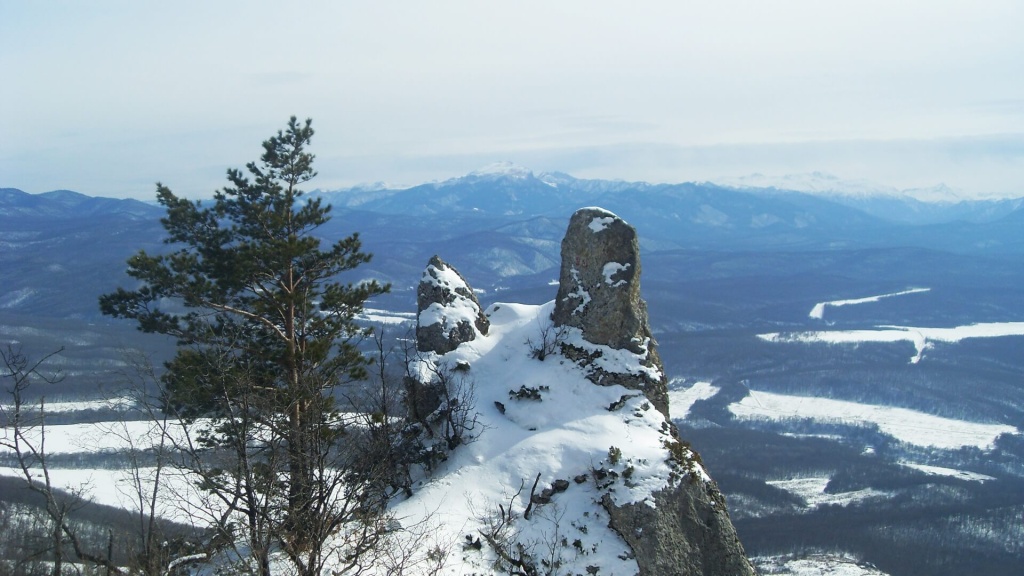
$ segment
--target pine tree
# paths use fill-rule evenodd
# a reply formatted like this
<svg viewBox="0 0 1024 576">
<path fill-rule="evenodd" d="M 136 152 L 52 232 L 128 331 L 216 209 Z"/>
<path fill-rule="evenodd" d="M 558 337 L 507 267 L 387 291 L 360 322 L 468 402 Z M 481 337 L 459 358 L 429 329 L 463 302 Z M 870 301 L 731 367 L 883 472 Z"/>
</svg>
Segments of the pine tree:
<svg viewBox="0 0 1024 576">
<path fill-rule="evenodd" d="M 356 346 L 368 333 L 354 322 L 367 299 L 389 290 L 375 281 L 343 284 L 336 277 L 371 260 L 355 233 L 323 250 L 315 232 L 330 219 L 330 206 L 304 196 L 298 187 L 314 178 L 313 155 L 305 151 L 314 133 L 309 119 L 301 124 L 292 116 L 286 129 L 264 142 L 260 163 L 248 163 L 245 171 L 228 169 L 229 186 L 216 193 L 211 207 L 180 198 L 158 183 L 157 198 L 166 209 L 163 225 L 176 249 L 166 254 L 139 253 L 128 259 L 128 274 L 141 282 L 137 290 L 120 289 L 99 299 L 103 314 L 137 321 L 140 331 L 175 336 L 180 348 L 163 378 L 165 404 L 186 422 L 212 421 L 198 438 L 203 450 L 234 455 L 231 466 L 211 466 L 197 461 L 193 467 L 202 473 L 204 488 L 246 518 L 249 544 L 259 571 L 267 573 L 270 547 L 279 545 L 303 573 L 317 573 L 322 566 L 324 542 L 358 511 L 358 489 L 344 486 L 344 471 L 336 471 L 344 435 L 331 392 L 341 383 L 365 377 L 367 362 Z"/>
</svg>

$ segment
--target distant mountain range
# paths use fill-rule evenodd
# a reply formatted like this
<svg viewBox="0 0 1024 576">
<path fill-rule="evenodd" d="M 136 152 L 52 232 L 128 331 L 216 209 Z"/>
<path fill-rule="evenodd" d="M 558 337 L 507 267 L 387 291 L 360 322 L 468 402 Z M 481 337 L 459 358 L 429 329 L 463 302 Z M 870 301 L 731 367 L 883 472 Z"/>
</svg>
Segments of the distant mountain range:
<svg viewBox="0 0 1024 576">
<path fill-rule="evenodd" d="M 454 179 L 402 189 L 379 187 L 310 192 L 334 205 L 333 219 L 320 232 L 329 240 L 358 231 L 375 260 L 358 272 L 395 283 L 396 291 L 415 283 L 428 258 L 438 252 L 471 278 L 486 278 L 498 288 L 535 283 L 558 276 L 559 246 L 569 216 L 580 206 L 601 206 L 616 213 L 638 229 L 643 251 L 664 263 L 665 255 L 737 252 L 827 252 L 892 248 L 945 252 L 970 257 L 1024 254 L 1024 210 L 1021 199 L 932 203 L 890 195 L 832 196 L 767 188 L 737 188 L 705 183 L 662 184 L 578 179 L 563 173 L 535 173 L 512 164 L 498 164 Z M 0 309 L 42 315 L 97 317 L 95 296 L 127 282 L 125 260 L 138 249 L 162 250 L 161 207 L 136 200 L 96 198 L 69 191 L 29 194 L 7 187 L 0 190 L 0 238 L 5 280 Z M 652 282 L 679 275 L 669 266 L 646 276 Z"/>
<path fill-rule="evenodd" d="M 30 194 L 14 188 L 0 188 L 0 218 L 29 217 L 38 217 L 59 219 L 80 218 L 115 215 L 131 218 L 140 219 L 159 217 L 163 212 L 162 208 L 135 199 L 117 199 L 88 196 L 80 193 L 67 190 L 60 190 L 37 194 Z"/>
<path fill-rule="evenodd" d="M 336 207 L 381 214 L 411 216 L 425 222 L 439 218 L 451 222 L 502 222 L 539 218 L 564 219 L 580 206 L 597 205 L 619 214 L 637 227 L 649 248 L 776 249 L 798 250 L 871 247 L 894 245 L 944 249 L 962 253 L 1023 250 L 1024 243 L 1013 230 L 1024 206 L 1024 199 L 974 200 L 927 202 L 886 189 L 856 194 L 832 193 L 820 186 L 811 192 L 752 187 L 729 187 L 708 183 L 654 184 L 635 182 L 577 179 L 563 173 L 536 173 L 511 164 L 498 164 L 459 178 L 402 189 L 366 188 L 315 192 Z"/>
</svg>

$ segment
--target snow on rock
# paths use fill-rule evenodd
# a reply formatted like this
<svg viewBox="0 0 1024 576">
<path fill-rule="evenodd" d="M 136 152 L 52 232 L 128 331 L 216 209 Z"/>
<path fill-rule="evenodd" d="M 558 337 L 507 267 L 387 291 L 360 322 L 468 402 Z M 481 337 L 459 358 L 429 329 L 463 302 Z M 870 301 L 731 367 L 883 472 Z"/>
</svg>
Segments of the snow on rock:
<svg viewBox="0 0 1024 576">
<path fill-rule="evenodd" d="M 614 279 L 615 275 L 621 272 L 628 270 L 630 264 L 622 264 L 615 262 L 609 262 L 604 265 L 603 272 L 606 284 L 613 287 L 619 287 L 627 284 L 627 279 Z"/>
<path fill-rule="evenodd" d="M 487 333 L 489 323 L 472 289 L 458 271 L 435 255 L 429 262 L 422 276 L 417 292 L 417 337 L 418 349 L 422 352 L 433 351 L 440 354 L 451 351 L 461 343 L 472 340 Z"/>
</svg>

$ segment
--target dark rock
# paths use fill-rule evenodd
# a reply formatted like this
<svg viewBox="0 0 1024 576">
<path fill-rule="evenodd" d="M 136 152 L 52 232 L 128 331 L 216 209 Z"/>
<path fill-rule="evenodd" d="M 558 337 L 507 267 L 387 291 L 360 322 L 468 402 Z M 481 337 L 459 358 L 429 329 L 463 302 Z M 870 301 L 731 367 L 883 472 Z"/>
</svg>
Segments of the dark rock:
<svg viewBox="0 0 1024 576">
<path fill-rule="evenodd" d="M 429 416 L 441 406 L 445 393 L 442 384 L 435 382 L 422 382 L 415 378 L 407 376 L 403 379 L 406 393 L 406 401 L 411 421 L 425 424 Z"/>
<path fill-rule="evenodd" d="M 435 255 L 428 263 L 417 290 L 417 302 L 418 308 L 416 337 L 418 351 L 423 352 L 433 352 L 444 354 L 457 348 L 461 343 L 474 340 L 478 335 L 486 335 L 491 322 L 484 314 L 472 289 L 458 271 Z"/>
</svg>

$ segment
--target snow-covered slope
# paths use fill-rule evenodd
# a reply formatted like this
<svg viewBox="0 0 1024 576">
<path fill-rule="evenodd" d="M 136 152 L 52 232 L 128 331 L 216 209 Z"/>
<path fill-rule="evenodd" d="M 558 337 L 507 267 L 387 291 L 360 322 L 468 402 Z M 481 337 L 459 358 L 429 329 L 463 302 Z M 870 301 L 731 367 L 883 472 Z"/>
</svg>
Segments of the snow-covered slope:
<svg viewBox="0 0 1024 576">
<path fill-rule="evenodd" d="M 443 356 L 429 355 L 418 364 L 422 372 L 468 364 L 469 369 L 458 373 L 458 386 L 472 388 L 477 420 L 469 443 L 452 452 L 447 462 L 415 485 L 413 496 L 394 505 L 393 511 L 404 525 L 432 525 L 431 537 L 446 553 L 445 574 L 490 573 L 498 557 L 488 545 L 472 546 L 503 517 L 512 519 L 507 535 L 539 560 L 561 563 L 561 573 L 584 574 L 589 566 L 600 567 L 600 574 L 636 574 L 637 565 L 629 546 L 609 527 L 609 515 L 599 502 L 606 494 L 617 504 L 652 502 L 651 495 L 679 478 L 678 467 L 670 462 L 668 422 L 641 394 L 620 386 L 595 386 L 576 365 L 555 354 L 541 361 L 532 356 L 530 343 L 540 342 L 544 330 L 550 330 L 553 301 L 543 306 L 495 304 L 486 311 L 492 323 L 488 335 L 476 339 Z M 526 512 L 535 480 L 537 494 L 550 488 L 550 504 L 534 504 L 528 518 Z M 622 372 L 638 369 L 639 361 L 616 351 Z M 697 481 L 710 482 L 699 463 L 689 462 Z"/>
</svg>

